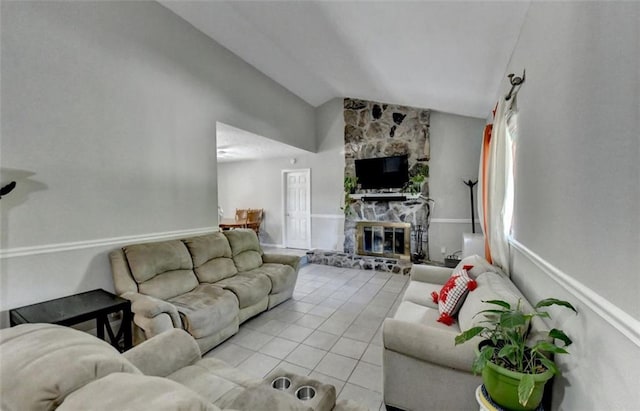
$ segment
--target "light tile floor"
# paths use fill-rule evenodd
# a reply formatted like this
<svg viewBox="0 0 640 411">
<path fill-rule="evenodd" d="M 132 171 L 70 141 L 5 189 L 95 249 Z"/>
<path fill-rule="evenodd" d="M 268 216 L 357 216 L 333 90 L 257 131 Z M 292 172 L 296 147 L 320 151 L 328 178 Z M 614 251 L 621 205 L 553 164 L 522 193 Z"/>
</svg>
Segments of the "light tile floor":
<svg viewBox="0 0 640 411">
<path fill-rule="evenodd" d="M 382 400 L 382 354 L 381 325 L 385 318 L 393 316 L 408 280 L 408 276 L 373 271 L 342 268 L 313 264 L 301 267 L 292 299 L 242 324 L 238 333 L 205 355 L 219 358 L 261 379 L 278 366 L 298 374 L 306 375 L 335 386 L 339 399 L 351 399 L 367 405 L 372 411 L 385 410 Z"/>
</svg>

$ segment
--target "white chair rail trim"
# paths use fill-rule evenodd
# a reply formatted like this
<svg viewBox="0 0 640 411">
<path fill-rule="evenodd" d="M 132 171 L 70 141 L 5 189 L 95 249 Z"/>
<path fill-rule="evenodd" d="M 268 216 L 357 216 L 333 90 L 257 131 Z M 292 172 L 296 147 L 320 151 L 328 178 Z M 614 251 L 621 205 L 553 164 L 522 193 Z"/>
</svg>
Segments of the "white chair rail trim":
<svg viewBox="0 0 640 411">
<path fill-rule="evenodd" d="M 431 218 L 429 223 L 439 223 L 460 224 L 469 224 L 473 221 L 469 218 Z M 343 219 L 346 217 L 342 214 L 311 214 L 311 218 L 320 219 Z M 479 224 L 479 220 L 476 218 L 476 224 Z"/>
<path fill-rule="evenodd" d="M 213 232 L 218 231 L 218 227 L 206 227 L 204 228 L 181 230 L 127 236 L 107 238 L 92 240 L 51 244 L 23 247 L 0 249 L 0 259 L 29 256 L 42 254 L 71 251 L 83 249 L 101 247 L 160 240 L 207 234 Z"/>
<path fill-rule="evenodd" d="M 311 214 L 311 218 L 322 219 L 343 219 L 345 218 L 344 214 Z"/>
<path fill-rule="evenodd" d="M 464 224 L 471 224 L 472 220 L 469 218 L 470 219 L 462 218 L 464 219 L 446 218 L 432 218 L 429 223 L 443 223 Z M 479 224 L 479 221 L 476 217 L 476 224 Z"/>
<path fill-rule="evenodd" d="M 566 290 L 587 306 L 640 348 L 640 321 L 636 319 L 585 285 L 558 269 L 529 249 L 521 243 L 511 237 L 508 242 L 523 255 Z"/>
</svg>

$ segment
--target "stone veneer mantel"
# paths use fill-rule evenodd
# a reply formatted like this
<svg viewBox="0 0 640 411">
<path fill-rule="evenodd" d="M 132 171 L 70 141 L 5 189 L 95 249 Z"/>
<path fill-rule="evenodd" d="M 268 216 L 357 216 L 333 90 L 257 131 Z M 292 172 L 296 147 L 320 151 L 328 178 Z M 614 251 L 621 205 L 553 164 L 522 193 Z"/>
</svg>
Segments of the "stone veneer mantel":
<svg viewBox="0 0 640 411">
<path fill-rule="evenodd" d="M 351 198 L 357 200 L 361 200 L 365 197 L 388 197 L 392 198 L 393 197 L 402 196 L 406 197 L 406 200 L 416 200 L 420 198 L 422 194 L 417 194 L 401 192 L 393 192 L 389 193 L 385 192 L 386 193 L 374 193 L 352 194 L 350 196 Z"/>
</svg>

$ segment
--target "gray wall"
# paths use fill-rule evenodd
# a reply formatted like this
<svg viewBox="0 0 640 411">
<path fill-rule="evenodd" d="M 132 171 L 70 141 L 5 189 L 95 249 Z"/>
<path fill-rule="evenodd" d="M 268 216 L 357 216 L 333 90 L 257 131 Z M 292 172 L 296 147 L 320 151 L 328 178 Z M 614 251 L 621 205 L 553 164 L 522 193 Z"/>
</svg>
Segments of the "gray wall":
<svg viewBox="0 0 640 411">
<path fill-rule="evenodd" d="M 445 256 L 462 249 L 463 232 L 472 232 L 471 221 L 471 208 L 469 188 L 462 182 L 470 180 L 476 181 L 478 177 L 479 161 L 483 132 L 486 120 L 432 111 L 430 128 L 431 144 L 430 177 L 429 175 L 430 196 L 435 202 L 429 233 L 430 259 L 436 261 L 443 261 L 442 246 L 446 249 Z M 476 232 L 481 233 L 476 210 L 473 211 L 476 217 Z M 477 206 L 477 184 L 474 188 L 474 202 Z"/>
<path fill-rule="evenodd" d="M 640 2 L 578 2 L 544 3 L 532 2 L 518 43 L 506 73 L 521 74 L 526 67 L 526 81 L 518 96 L 520 116 L 515 165 L 515 213 L 512 270 L 514 280 L 532 300 L 553 296 L 570 299 L 579 309 L 578 316 L 562 314 L 555 321 L 575 339 L 569 356 L 560 358 L 565 375 L 554 384 L 554 408 L 569 410 L 637 409 L 640 402 L 638 383 L 640 379 L 640 282 L 638 274 L 640 263 L 640 141 L 638 137 L 640 116 Z M 503 93 L 508 90 L 505 76 Z"/>
<path fill-rule="evenodd" d="M 121 244 L 206 231 L 217 225 L 217 186 L 215 124 L 219 121 L 309 150 L 315 150 L 314 109 L 155 2 L 1 2 L 2 147 L 2 182 L 19 177 L 17 189 L 1 200 L 1 310 L 98 287 L 113 288 L 106 252 Z"/>
<path fill-rule="evenodd" d="M 341 242 L 338 237 L 343 235 L 343 214 L 340 208 L 342 197 L 342 183 L 344 166 L 343 139 L 344 121 L 342 115 L 342 99 L 336 98 L 324 104 L 316 109 L 317 153 L 296 157 L 296 163 L 292 165 L 289 158 L 282 158 L 224 163 L 218 163 L 218 191 L 221 205 L 227 217 L 232 217 L 235 209 L 248 207 L 265 208 L 265 218 L 261 227 L 261 242 L 265 245 L 283 246 L 282 232 L 282 170 L 311 169 L 311 186 L 312 248 L 336 249 Z M 249 184 L 238 184 L 241 180 Z"/>
</svg>

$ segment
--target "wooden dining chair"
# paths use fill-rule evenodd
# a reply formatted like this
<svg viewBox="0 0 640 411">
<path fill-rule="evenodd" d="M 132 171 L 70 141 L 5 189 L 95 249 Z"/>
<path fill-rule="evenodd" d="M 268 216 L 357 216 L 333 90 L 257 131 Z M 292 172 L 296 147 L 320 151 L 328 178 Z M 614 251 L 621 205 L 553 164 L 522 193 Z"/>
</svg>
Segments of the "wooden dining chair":
<svg viewBox="0 0 640 411">
<path fill-rule="evenodd" d="M 263 209 L 249 209 L 247 215 L 247 222 L 246 227 L 254 230 L 258 235 L 263 216 Z"/>
<path fill-rule="evenodd" d="M 237 209 L 236 207 L 235 214 L 235 220 L 238 222 L 244 222 L 243 227 L 245 228 L 247 227 L 248 213 L 249 209 Z"/>
</svg>

